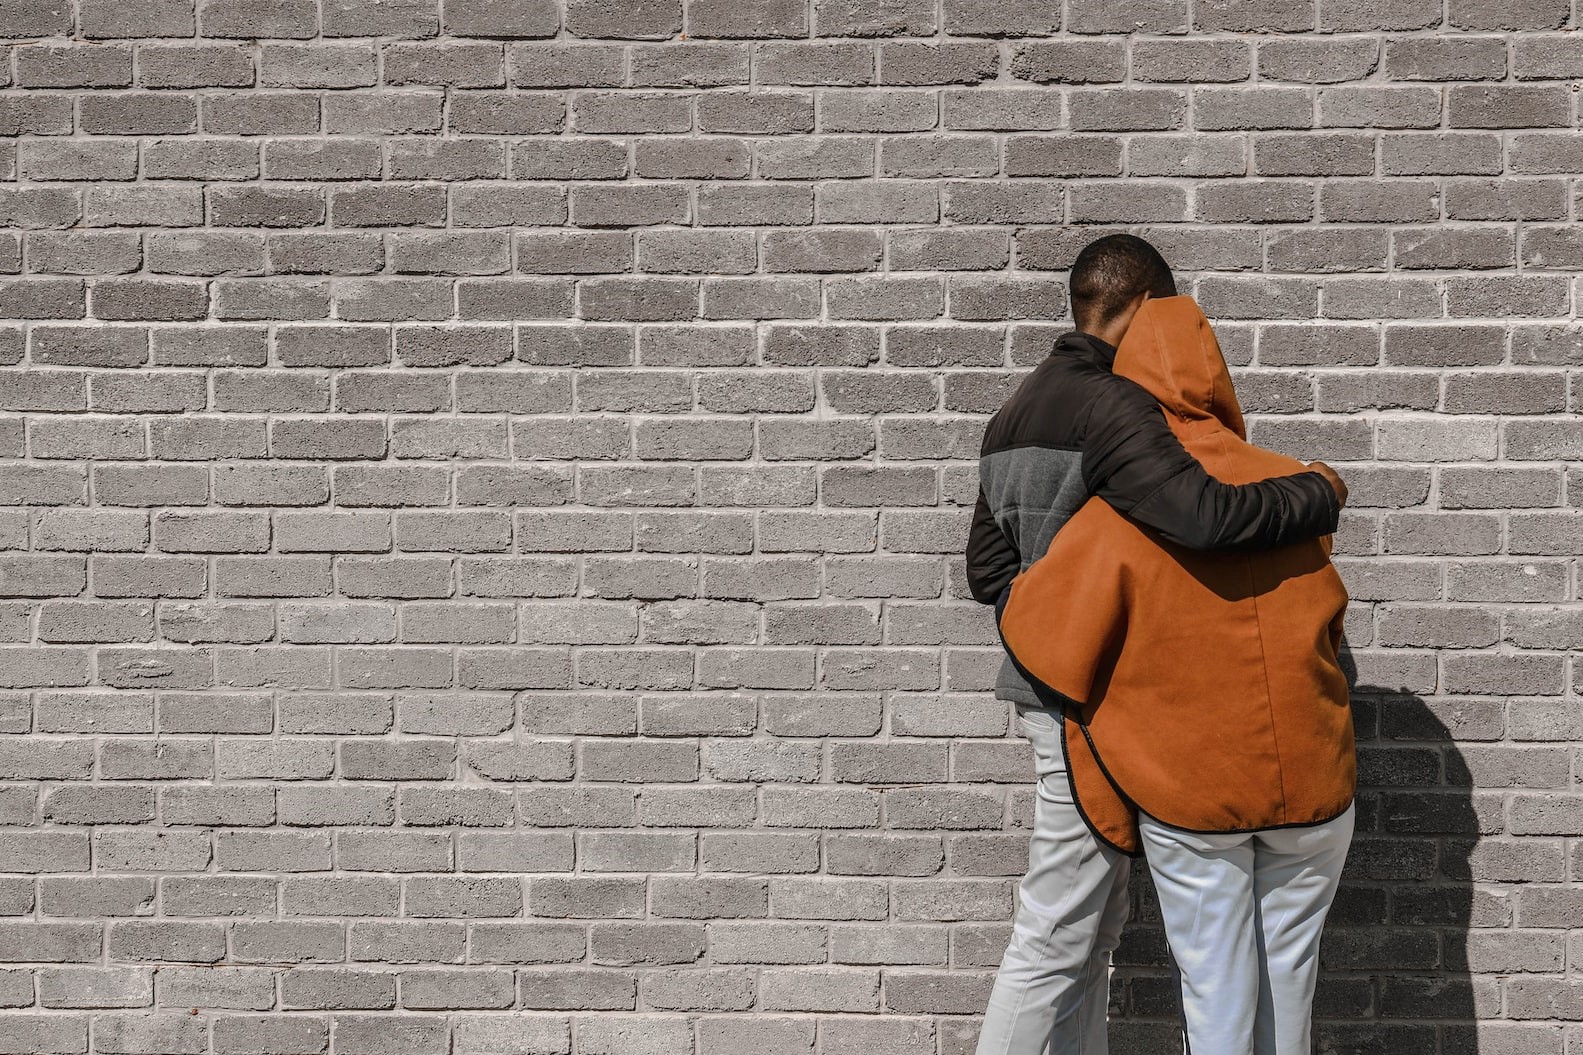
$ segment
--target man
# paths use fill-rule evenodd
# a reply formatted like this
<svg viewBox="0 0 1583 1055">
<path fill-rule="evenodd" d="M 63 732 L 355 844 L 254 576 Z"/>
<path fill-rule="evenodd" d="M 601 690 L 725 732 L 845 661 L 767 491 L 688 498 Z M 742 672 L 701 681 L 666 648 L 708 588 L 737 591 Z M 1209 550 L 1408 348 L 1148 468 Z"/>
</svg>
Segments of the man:
<svg viewBox="0 0 1583 1055">
<path fill-rule="evenodd" d="M 1212 478 L 1175 437 L 1155 397 L 1134 382 L 1110 373 L 1117 347 L 1143 302 L 1177 293 L 1170 269 L 1153 245 L 1131 235 L 1101 237 L 1079 253 L 1069 277 L 1075 332 L 1065 333 L 988 423 L 980 450 L 981 485 L 966 551 L 967 580 L 974 600 L 993 605 L 1015 576 L 1044 554 L 1056 532 L 1090 496 L 1098 495 L 1119 511 L 1189 549 L 1266 548 L 1333 533 L 1347 492 L 1338 475 L 1322 462 L 1311 463 L 1307 472 L 1236 486 Z M 998 672 L 994 696 L 1016 704 L 1020 729 L 1034 745 L 1038 782 L 1028 871 L 1021 884 L 1013 934 L 992 990 L 977 1050 L 982 1055 L 1104 1055 L 1109 962 L 1127 916 L 1128 856 L 1097 840 L 1074 805 L 1061 744 L 1060 701 L 1020 676 L 1008 656 Z"/>
</svg>

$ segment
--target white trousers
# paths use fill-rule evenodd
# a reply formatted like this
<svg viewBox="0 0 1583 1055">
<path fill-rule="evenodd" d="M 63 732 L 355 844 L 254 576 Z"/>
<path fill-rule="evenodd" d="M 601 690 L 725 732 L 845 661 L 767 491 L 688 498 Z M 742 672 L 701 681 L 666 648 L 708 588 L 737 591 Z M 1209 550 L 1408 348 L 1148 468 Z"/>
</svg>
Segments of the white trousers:
<svg viewBox="0 0 1583 1055">
<path fill-rule="evenodd" d="M 1046 709 L 1017 704 L 1019 728 L 1033 745 L 1038 780 L 1027 873 L 1020 884 L 1012 935 L 992 988 L 975 1055 L 1084 1055 L 1107 1055 L 1106 1024 L 1110 959 L 1128 915 L 1127 882 L 1131 859 L 1101 844 L 1086 827 L 1073 801 L 1060 739 L 1059 715 Z"/>
<path fill-rule="evenodd" d="M 1142 844 L 1155 883 L 1169 945 L 1180 971 L 1188 1051 L 1197 1055 L 1309 1055 L 1312 1005 L 1318 969 L 1321 931 L 1335 894 L 1354 828 L 1353 807 L 1339 817 L 1321 825 L 1236 834 L 1194 834 L 1167 826 L 1147 815 L 1140 817 Z"/>
</svg>

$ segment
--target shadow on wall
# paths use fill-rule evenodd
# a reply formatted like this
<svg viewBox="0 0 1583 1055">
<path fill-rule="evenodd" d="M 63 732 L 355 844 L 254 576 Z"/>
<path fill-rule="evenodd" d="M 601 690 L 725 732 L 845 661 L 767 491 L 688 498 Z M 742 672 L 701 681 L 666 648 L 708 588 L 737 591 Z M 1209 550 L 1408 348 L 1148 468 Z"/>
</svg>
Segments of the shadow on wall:
<svg viewBox="0 0 1583 1055">
<path fill-rule="evenodd" d="M 1315 1001 L 1315 1051 L 1324 1055 L 1477 1055 L 1477 1003 L 1466 955 L 1469 926 L 1507 927 L 1508 905 L 1476 903 L 1469 861 L 1481 831 L 1473 805 L 1471 776 L 1449 728 L 1423 698 L 1357 682 L 1356 665 L 1344 641 L 1341 655 L 1351 687 L 1359 756 L 1357 829 L 1337 899 L 1330 915 L 1321 952 L 1322 970 Z M 1131 1055 L 1181 1055 L 1180 1011 L 1147 867 L 1134 868 L 1134 916 L 1118 952 L 1111 996 L 1111 1049 Z"/>
</svg>

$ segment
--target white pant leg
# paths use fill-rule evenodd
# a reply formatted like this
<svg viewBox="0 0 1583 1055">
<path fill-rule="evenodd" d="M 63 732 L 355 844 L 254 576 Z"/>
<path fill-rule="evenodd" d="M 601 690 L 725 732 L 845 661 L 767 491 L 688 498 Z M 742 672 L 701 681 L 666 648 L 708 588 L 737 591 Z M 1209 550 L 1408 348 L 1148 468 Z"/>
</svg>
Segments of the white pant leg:
<svg viewBox="0 0 1583 1055">
<path fill-rule="evenodd" d="M 1182 1004 L 1189 1050 L 1196 1055 L 1251 1055 L 1259 992 L 1260 962 L 1254 910 L 1254 848 L 1251 836 L 1231 834 L 1196 835 L 1166 826 L 1145 813 L 1139 816 L 1140 836 L 1155 884 L 1169 947 L 1180 973 Z"/>
<path fill-rule="evenodd" d="M 1256 843 L 1254 884 L 1265 964 L 1255 1032 L 1255 1055 L 1308 1055 L 1311 1039 L 1312 1004 L 1317 980 L 1321 932 L 1334 897 L 1353 833 L 1356 811 L 1350 807 L 1343 815 L 1321 825 L 1260 832 Z"/>
<path fill-rule="evenodd" d="M 1127 881 L 1131 859 L 1100 843 L 1086 827 L 1073 801 L 1062 749 L 1059 714 L 1018 704 L 1018 725 L 1033 745 L 1038 778 L 1028 872 L 1020 883 L 1013 933 L 994 983 L 975 1053 L 981 1055 L 1105 1055 L 1110 956 L 1118 944 L 1128 912 Z"/>
<path fill-rule="evenodd" d="M 1140 818 L 1140 831 L 1155 882 L 1170 946 L 1181 972 L 1183 1009 L 1190 1052 L 1232 1055 L 1308 1055 L 1320 935 L 1339 880 L 1353 828 L 1352 809 L 1322 825 L 1245 834 L 1193 834 L 1169 827 L 1146 815 Z"/>
</svg>

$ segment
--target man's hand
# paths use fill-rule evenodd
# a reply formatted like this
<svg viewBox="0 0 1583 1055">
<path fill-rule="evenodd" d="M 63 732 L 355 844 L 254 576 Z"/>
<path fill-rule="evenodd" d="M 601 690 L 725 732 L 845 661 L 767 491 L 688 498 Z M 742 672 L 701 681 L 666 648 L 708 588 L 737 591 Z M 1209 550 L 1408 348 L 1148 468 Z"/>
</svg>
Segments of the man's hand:
<svg viewBox="0 0 1583 1055">
<path fill-rule="evenodd" d="M 1307 464 L 1307 469 L 1318 473 L 1328 481 L 1336 493 L 1339 505 L 1345 506 L 1348 496 L 1348 488 L 1341 476 L 1329 465 L 1321 461 L 1315 461 Z"/>
</svg>

